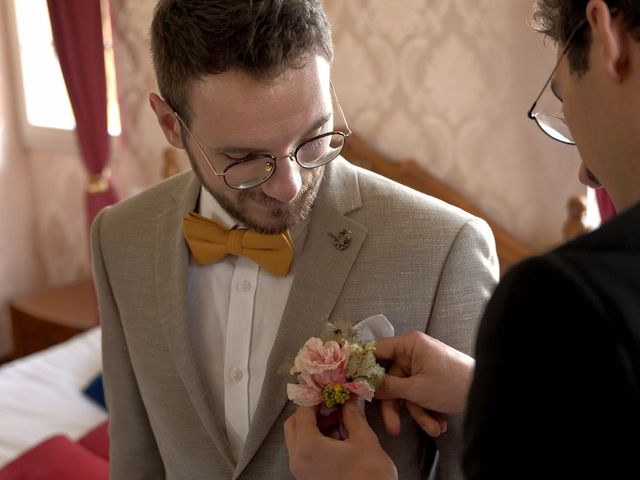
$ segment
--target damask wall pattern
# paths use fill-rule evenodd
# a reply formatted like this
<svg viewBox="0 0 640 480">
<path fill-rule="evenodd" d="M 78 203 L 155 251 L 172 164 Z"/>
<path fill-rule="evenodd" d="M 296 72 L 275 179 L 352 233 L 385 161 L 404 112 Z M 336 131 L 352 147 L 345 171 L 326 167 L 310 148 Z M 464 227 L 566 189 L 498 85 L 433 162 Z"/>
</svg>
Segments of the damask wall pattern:
<svg viewBox="0 0 640 480">
<path fill-rule="evenodd" d="M 121 197 L 132 195 L 158 181 L 161 177 L 161 164 L 162 152 L 167 144 L 149 104 L 148 98 L 149 92 L 158 92 L 151 60 L 149 36 L 149 28 L 156 0 L 110 0 L 118 94 L 121 113 L 122 133 L 116 145 L 112 161 L 112 167 L 116 184 Z"/>
<path fill-rule="evenodd" d="M 554 143 L 544 136 L 525 114 L 554 64 L 554 52 L 526 22 L 532 11 L 532 0 L 324 0 L 333 25 L 336 56 L 333 76 L 339 97 L 352 127 L 385 154 L 398 159 L 412 159 L 472 200 L 507 229 L 535 248 L 544 249 L 560 241 L 566 202 L 571 195 L 585 192 L 577 180 L 578 157 L 573 148 Z"/>
</svg>

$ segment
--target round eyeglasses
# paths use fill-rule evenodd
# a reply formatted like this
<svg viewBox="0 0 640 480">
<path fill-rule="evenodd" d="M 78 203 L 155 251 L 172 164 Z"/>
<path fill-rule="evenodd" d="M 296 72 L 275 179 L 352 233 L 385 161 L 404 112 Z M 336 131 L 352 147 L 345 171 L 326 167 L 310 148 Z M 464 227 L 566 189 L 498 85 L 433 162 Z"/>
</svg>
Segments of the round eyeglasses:
<svg viewBox="0 0 640 480">
<path fill-rule="evenodd" d="M 272 154 L 258 154 L 246 157 L 229 165 L 223 170 L 224 180 L 229 187 L 242 190 L 252 188 L 265 182 L 275 173 L 278 157 Z M 306 169 L 313 169 L 327 164 L 336 158 L 342 151 L 347 133 L 336 131 L 322 134 L 302 141 L 292 153 L 279 159 L 287 158 L 294 160 L 302 167 Z"/>
<path fill-rule="evenodd" d="M 217 172 L 197 137 L 189 129 L 178 113 L 174 111 L 175 116 L 192 139 L 214 175 L 223 177 L 226 184 L 231 188 L 239 190 L 246 190 L 257 186 L 269 180 L 276 171 L 277 161 L 285 159 L 294 160 L 303 168 L 308 169 L 318 168 L 329 163 L 340 155 L 345 143 L 345 139 L 351 134 L 341 107 L 339 104 L 332 83 L 331 90 L 334 111 L 339 111 L 346 131 L 335 130 L 323 133 L 319 135 L 304 139 L 286 156 L 280 157 L 270 153 L 263 153 L 251 154 L 226 166 L 221 173 Z"/>
<path fill-rule="evenodd" d="M 540 112 L 531 112 L 528 117 L 534 119 L 539 128 L 546 134 L 553 139 L 562 143 L 571 145 L 575 145 L 572 135 L 564 117 L 560 115 L 544 114 Z"/>
<path fill-rule="evenodd" d="M 549 86 L 556 103 L 562 102 L 562 98 L 557 94 L 553 87 L 553 78 L 563 58 L 567 54 L 572 42 L 581 28 L 587 24 L 587 20 L 583 19 L 574 29 L 568 37 L 566 44 L 553 69 L 549 77 L 527 113 L 528 118 L 533 119 L 541 130 L 550 137 L 559 142 L 571 145 L 575 145 L 571 132 L 562 113 L 549 114 L 536 110 L 536 106 Z"/>
</svg>

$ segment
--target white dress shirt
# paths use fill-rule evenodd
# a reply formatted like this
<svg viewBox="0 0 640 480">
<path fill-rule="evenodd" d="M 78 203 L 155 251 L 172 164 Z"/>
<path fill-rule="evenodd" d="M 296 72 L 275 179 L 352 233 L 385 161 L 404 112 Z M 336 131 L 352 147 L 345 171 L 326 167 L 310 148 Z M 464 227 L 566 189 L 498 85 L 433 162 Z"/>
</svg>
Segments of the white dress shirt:
<svg viewBox="0 0 640 480">
<path fill-rule="evenodd" d="M 216 417 L 225 419 L 226 430 L 232 453 L 237 461 L 243 448 L 258 401 L 265 376 L 267 363 L 280 323 L 294 277 L 293 272 L 281 277 L 273 275 L 248 258 L 229 255 L 217 263 L 200 266 L 191 261 L 188 272 L 188 287 L 189 331 L 197 362 L 212 395 Z M 217 222 L 226 229 L 239 225 L 205 189 L 201 188 L 198 209 L 200 214 Z M 301 253 L 307 231 L 308 220 L 290 229 L 294 245 L 294 261 Z"/>
</svg>

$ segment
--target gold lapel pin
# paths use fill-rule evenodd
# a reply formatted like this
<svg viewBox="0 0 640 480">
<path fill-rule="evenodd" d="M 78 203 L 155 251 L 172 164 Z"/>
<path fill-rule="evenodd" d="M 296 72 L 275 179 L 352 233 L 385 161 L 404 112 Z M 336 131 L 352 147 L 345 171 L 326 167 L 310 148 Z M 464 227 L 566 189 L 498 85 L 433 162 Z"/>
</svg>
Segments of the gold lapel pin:
<svg viewBox="0 0 640 480">
<path fill-rule="evenodd" d="M 337 250 L 342 251 L 346 250 L 350 245 L 352 237 L 351 238 L 352 231 L 344 229 L 340 232 L 336 235 L 337 234 L 329 233 L 329 235 L 334 239 L 334 245 Z"/>
</svg>

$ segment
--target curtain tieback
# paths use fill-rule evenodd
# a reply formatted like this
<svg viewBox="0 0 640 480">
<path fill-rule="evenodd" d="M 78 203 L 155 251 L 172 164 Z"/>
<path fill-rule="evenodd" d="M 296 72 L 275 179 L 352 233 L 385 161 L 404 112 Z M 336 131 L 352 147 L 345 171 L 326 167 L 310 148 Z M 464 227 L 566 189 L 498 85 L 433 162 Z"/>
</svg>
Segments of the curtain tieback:
<svg viewBox="0 0 640 480">
<path fill-rule="evenodd" d="M 87 188 L 87 192 L 92 195 L 99 194 L 103 193 L 109 190 L 111 175 L 111 170 L 109 167 L 105 167 L 100 174 L 89 175 L 89 180 Z"/>
</svg>

